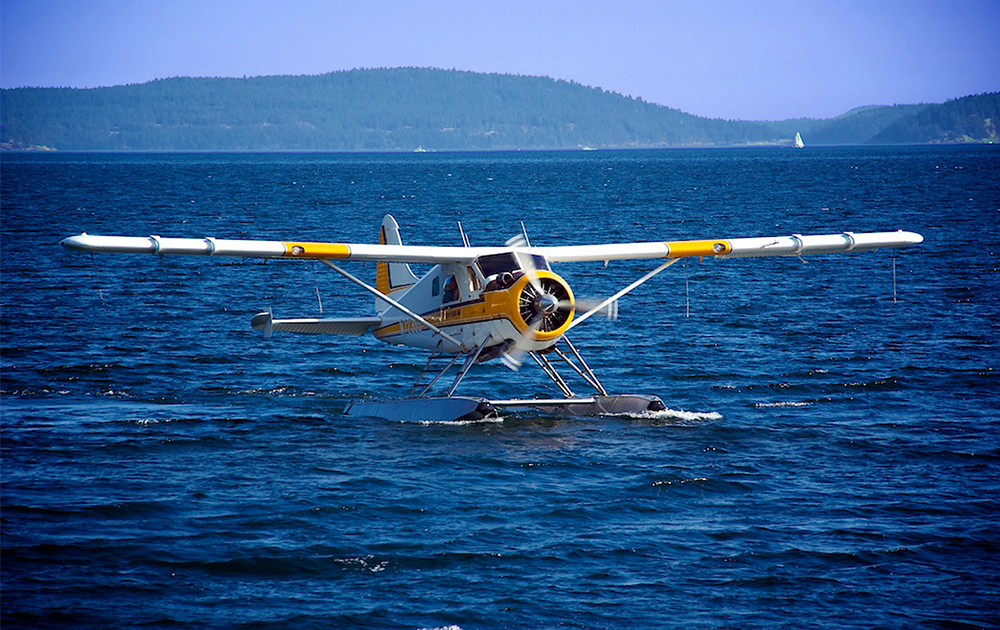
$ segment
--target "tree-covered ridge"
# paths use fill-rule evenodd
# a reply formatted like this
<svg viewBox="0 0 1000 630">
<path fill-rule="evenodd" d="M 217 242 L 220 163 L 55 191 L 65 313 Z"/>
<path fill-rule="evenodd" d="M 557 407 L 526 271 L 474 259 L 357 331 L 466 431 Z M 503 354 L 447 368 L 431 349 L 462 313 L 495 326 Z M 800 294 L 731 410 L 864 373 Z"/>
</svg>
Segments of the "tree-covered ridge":
<svg viewBox="0 0 1000 630">
<path fill-rule="evenodd" d="M 808 130 L 807 138 L 810 145 L 856 145 L 868 143 L 885 128 L 903 118 L 919 112 L 929 105 L 915 105 L 873 106 L 857 108 L 833 119 L 821 121 Z"/>
<path fill-rule="evenodd" d="M 947 101 L 941 104 L 925 108 L 911 115 L 902 118 L 873 136 L 872 142 L 884 144 L 899 144 L 965 142 L 998 142 L 997 127 L 1000 122 L 1000 93 L 987 93 Z"/>
<path fill-rule="evenodd" d="M 237 79 L 217 78 L 170 78 L 142 84 L 91 89 L 23 88 L 2 91 L 2 142 L 6 148 L 43 146 L 66 150 L 306 150 L 331 151 L 537 149 L 703 146 L 787 143 L 801 129 L 808 145 L 818 143 L 808 133 L 825 133 L 836 143 L 863 143 L 890 124 L 835 134 L 847 121 L 793 121 L 774 123 L 710 120 L 597 88 L 546 78 L 413 68 L 355 70 L 315 76 L 278 76 Z M 895 122 L 903 113 L 890 108 L 883 118 Z"/>
<path fill-rule="evenodd" d="M 666 146 L 697 143 L 740 142 L 745 136 L 764 141 L 771 135 L 758 123 L 729 124 L 701 119 L 671 109 L 576 84 L 539 77 L 520 77 L 420 69 L 361 70 L 306 77 L 264 77 L 245 79 L 165 79 L 144 84 L 87 90 L 63 89 L 24 89 L 4 91 L 4 141 L 69 149 L 196 150 L 395 150 L 467 148 L 561 148 L 581 146 Z"/>
<path fill-rule="evenodd" d="M 1000 93 L 986 93 L 947 101 L 941 104 L 926 104 L 860 107 L 830 120 L 806 121 L 795 121 L 808 145 L 817 145 L 966 143 L 970 142 L 983 143 L 998 141 L 996 123 L 1000 114 Z M 772 124 L 780 127 L 792 121 Z"/>
</svg>

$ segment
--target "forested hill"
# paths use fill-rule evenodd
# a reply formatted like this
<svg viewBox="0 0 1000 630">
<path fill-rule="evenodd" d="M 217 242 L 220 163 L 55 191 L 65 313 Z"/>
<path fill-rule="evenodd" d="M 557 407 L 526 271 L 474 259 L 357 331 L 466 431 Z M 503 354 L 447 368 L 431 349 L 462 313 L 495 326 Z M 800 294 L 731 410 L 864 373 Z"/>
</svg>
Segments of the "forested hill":
<svg viewBox="0 0 1000 630">
<path fill-rule="evenodd" d="M 61 150 L 266 151 L 272 150 L 372 151 L 606 148 L 787 144 L 798 130 L 809 144 L 856 144 L 870 141 L 898 125 L 900 130 L 884 142 L 928 142 L 936 139 L 909 140 L 923 123 L 906 122 L 939 106 L 901 106 L 866 108 L 831 120 L 801 120 L 777 122 L 751 122 L 711 120 L 603 90 L 546 78 L 409 68 L 346 71 L 316 76 L 276 76 L 238 79 L 218 78 L 173 78 L 132 85 L 91 89 L 21 88 L 2 90 L 2 142 L 5 149 L 49 147 Z M 966 132 L 946 139 L 984 139 Z M 996 112 L 995 97 L 988 105 Z M 994 112 L 984 118 L 998 120 Z"/>
<path fill-rule="evenodd" d="M 904 144 L 950 142 L 1000 142 L 997 131 L 1000 124 L 1000 92 L 967 97 L 948 101 L 942 104 L 930 107 L 901 118 L 872 137 L 872 143 L 891 144 Z"/>
<path fill-rule="evenodd" d="M 359 70 L 316 76 L 279 76 L 239 79 L 174 78 L 137 85 L 92 89 L 16 89 L 3 92 L 3 142 L 46 146 L 68 150 L 368 150 L 574 148 L 582 146 L 638 147 L 773 141 L 773 131 L 760 123 L 730 123 L 702 119 L 671 109 L 576 84 L 544 78 L 421 69 Z"/>
</svg>

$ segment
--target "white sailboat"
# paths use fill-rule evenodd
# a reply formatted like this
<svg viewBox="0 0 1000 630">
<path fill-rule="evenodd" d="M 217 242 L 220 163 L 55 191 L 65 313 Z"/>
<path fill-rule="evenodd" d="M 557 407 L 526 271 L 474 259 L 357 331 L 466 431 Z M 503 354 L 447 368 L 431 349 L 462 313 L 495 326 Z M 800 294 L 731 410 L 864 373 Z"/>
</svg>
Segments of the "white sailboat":
<svg viewBox="0 0 1000 630">
<path fill-rule="evenodd" d="M 793 146 L 796 148 L 804 148 L 804 143 L 799 132 L 796 132 L 793 142 Z"/>
</svg>

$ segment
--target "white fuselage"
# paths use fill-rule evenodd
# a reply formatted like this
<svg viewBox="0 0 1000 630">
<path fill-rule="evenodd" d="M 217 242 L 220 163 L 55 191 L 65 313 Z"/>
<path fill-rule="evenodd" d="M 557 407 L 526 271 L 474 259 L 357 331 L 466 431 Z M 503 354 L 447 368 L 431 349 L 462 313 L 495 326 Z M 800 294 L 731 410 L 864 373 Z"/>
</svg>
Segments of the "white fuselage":
<svg viewBox="0 0 1000 630">
<path fill-rule="evenodd" d="M 381 299 L 378 305 L 382 322 L 372 333 L 384 342 L 452 353 L 471 351 L 485 344 L 486 348 L 502 344 L 515 345 L 523 351 L 538 351 L 551 347 L 564 332 L 572 318 L 572 294 L 564 280 L 545 268 L 520 270 L 515 259 L 511 256 L 509 261 L 480 261 L 467 265 L 450 263 L 435 266 L 414 284 L 391 291 L 388 296 L 415 312 L 459 342 L 461 347 Z M 559 300 L 544 289 L 540 296 L 533 286 L 539 278 L 555 291 L 565 290 L 562 315 L 552 320 L 550 327 L 542 323 L 543 315 Z M 547 267 L 543 259 L 540 266 Z"/>
</svg>

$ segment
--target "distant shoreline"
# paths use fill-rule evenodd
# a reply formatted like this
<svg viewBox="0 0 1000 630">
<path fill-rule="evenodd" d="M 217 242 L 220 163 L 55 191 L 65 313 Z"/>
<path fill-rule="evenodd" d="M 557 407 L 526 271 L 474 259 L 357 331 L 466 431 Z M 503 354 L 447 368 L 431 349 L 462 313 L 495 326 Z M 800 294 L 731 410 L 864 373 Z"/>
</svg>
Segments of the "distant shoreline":
<svg viewBox="0 0 1000 630">
<path fill-rule="evenodd" d="M 712 151 L 766 149 L 782 150 L 793 148 L 788 145 L 728 145 L 657 147 L 633 147 L 590 149 L 534 148 L 526 149 L 447 149 L 418 151 L 396 150 L 206 150 L 123 150 L 90 150 L 86 149 L 60 150 L 52 148 L 33 149 L 0 147 L 0 155 L 229 155 L 422 155 L 491 154 L 530 153 L 596 153 L 603 154 L 614 153 L 672 151 Z M 980 142 L 945 142 L 894 144 L 860 144 L 820 145 L 808 148 L 819 150 L 846 148 L 960 147 L 1000 146 L 1000 143 L 984 141 Z"/>
</svg>

